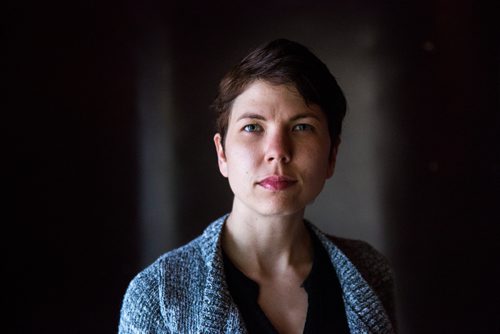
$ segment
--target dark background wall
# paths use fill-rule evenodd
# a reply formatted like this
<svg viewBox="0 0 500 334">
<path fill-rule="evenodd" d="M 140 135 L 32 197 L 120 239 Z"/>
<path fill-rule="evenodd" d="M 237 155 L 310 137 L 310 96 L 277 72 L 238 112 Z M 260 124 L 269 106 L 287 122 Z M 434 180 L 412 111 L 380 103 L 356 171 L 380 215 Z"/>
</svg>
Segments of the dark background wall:
<svg viewBox="0 0 500 334">
<path fill-rule="evenodd" d="M 3 128 L 8 140 L 5 158 L 7 193 L 2 250 L 6 254 L 3 271 L 8 284 L 3 302 L 12 312 L 7 333 L 116 333 L 121 298 L 131 277 L 164 251 L 179 245 L 198 234 L 210 221 L 230 209 L 230 194 L 225 182 L 218 174 L 212 146 L 212 116 L 207 108 L 216 92 L 216 84 L 227 68 L 258 44 L 281 36 L 307 44 L 325 61 L 344 87 L 350 106 L 336 175 L 307 215 L 329 233 L 366 239 L 384 252 L 393 265 L 397 281 L 398 314 L 400 333 L 490 333 L 500 331 L 497 313 L 500 250 L 498 244 L 500 156 L 498 149 L 500 126 L 498 24 L 493 6 L 473 1 L 411 1 L 404 4 L 390 1 L 288 2 L 230 2 L 207 6 L 192 2 L 104 2 L 13 4 L 2 12 L 2 74 L 5 96 L 2 100 Z"/>
</svg>

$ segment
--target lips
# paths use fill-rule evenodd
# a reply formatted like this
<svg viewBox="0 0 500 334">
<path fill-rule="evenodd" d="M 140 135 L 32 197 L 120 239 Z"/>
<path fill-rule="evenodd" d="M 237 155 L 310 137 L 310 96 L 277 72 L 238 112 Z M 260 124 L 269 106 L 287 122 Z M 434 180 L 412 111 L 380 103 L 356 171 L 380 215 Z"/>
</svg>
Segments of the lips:
<svg viewBox="0 0 500 334">
<path fill-rule="evenodd" d="M 264 179 L 258 182 L 258 184 L 264 188 L 269 190 L 276 191 L 283 190 L 292 186 L 297 182 L 295 179 L 286 176 L 274 175 L 273 176 L 267 177 Z"/>
</svg>

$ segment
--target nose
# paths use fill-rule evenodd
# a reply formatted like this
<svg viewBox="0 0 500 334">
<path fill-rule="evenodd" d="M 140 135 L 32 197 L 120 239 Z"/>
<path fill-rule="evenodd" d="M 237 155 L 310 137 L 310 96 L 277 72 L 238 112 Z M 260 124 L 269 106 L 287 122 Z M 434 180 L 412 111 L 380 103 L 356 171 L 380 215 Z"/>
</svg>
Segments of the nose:
<svg viewBox="0 0 500 334">
<path fill-rule="evenodd" d="M 286 163 L 290 162 L 292 155 L 292 149 L 291 140 L 287 132 L 282 130 L 278 130 L 273 133 L 269 134 L 266 151 L 266 156 L 265 154 L 266 161 L 276 163 Z"/>
</svg>

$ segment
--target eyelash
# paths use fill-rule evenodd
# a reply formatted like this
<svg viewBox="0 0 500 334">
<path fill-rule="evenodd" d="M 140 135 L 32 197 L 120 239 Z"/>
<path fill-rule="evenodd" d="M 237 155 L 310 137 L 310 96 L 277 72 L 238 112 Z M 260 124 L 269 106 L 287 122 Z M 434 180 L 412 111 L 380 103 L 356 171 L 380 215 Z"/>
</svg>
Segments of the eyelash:
<svg viewBox="0 0 500 334">
<path fill-rule="evenodd" d="M 308 124 L 298 124 L 293 127 L 294 132 L 295 131 L 312 131 L 314 129 L 312 125 Z M 303 129 L 301 130 L 296 129 L 299 127 L 303 127 Z"/>
<path fill-rule="evenodd" d="M 248 132 L 258 132 L 262 131 L 262 127 L 258 124 L 248 124 L 243 127 L 243 131 Z M 253 127 L 253 130 L 249 130 L 249 127 Z"/>
<path fill-rule="evenodd" d="M 255 132 L 260 132 L 264 129 L 258 124 L 248 124 L 244 126 L 242 130 L 246 132 L 252 133 Z M 298 124 L 293 126 L 292 130 L 295 131 L 313 131 L 314 129 L 312 125 L 308 124 Z M 299 127 L 303 129 L 298 129 Z"/>
</svg>

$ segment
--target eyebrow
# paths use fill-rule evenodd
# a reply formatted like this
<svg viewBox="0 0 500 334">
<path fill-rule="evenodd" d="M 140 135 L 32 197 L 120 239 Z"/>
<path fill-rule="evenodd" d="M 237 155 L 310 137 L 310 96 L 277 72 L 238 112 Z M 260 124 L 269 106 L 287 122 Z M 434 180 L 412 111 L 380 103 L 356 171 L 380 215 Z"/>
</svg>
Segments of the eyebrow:
<svg viewBox="0 0 500 334">
<path fill-rule="evenodd" d="M 243 119 L 251 119 L 264 120 L 265 122 L 266 118 L 263 115 L 255 113 L 249 112 L 247 112 L 238 117 L 237 121 L 239 121 Z M 296 121 L 300 119 L 307 118 L 313 118 L 317 120 L 317 121 L 321 121 L 321 119 L 316 115 L 312 113 L 303 113 L 296 115 L 289 120 L 292 121 Z"/>
<path fill-rule="evenodd" d="M 259 114 L 255 113 L 248 112 L 243 114 L 239 117 L 238 117 L 237 121 L 239 121 L 243 119 L 252 119 L 265 120 L 267 119 L 263 116 Z"/>
<path fill-rule="evenodd" d="M 303 114 L 299 114 L 293 117 L 292 117 L 291 121 L 296 121 L 300 119 L 307 118 L 313 118 L 320 122 L 321 122 L 321 119 L 316 115 L 312 113 L 301 113 Z"/>
</svg>

